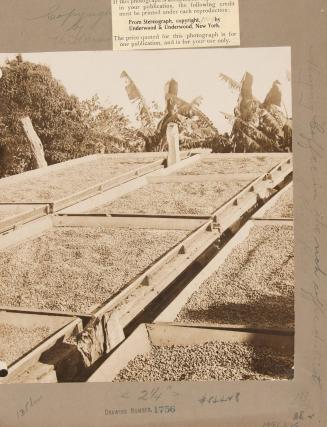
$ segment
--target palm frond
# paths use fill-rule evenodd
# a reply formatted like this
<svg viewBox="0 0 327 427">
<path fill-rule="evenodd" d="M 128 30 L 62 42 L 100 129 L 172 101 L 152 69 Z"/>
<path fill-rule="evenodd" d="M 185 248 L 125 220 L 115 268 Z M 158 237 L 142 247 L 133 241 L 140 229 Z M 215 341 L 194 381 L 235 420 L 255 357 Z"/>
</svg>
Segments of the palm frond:
<svg viewBox="0 0 327 427">
<path fill-rule="evenodd" d="M 224 112 L 220 112 L 220 114 L 222 114 L 226 120 L 228 120 L 230 124 L 234 124 L 234 123 L 236 119 L 236 117 L 232 114 Z"/>
<path fill-rule="evenodd" d="M 239 91 L 241 88 L 241 84 L 235 80 L 228 76 L 222 73 L 221 72 L 218 76 L 218 78 L 228 84 L 229 88 L 234 91 Z"/>
<path fill-rule="evenodd" d="M 203 97 L 201 96 L 199 96 L 197 97 L 190 102 L 190 104 L 194 106 L 195 107 L 199 107 L 201 104 L 203 100 Z"/>
<path fill-rule="evenodd" d="M 121 72 L 121 77 L 125 83 L 125 89 L 130 100 L 137 105 L 138 111 L 138 117 L 141 122 L 143 127 L 147 132 L 152 133 L 155 131 L 155 121 L 153 115 L 148 107 L 144 98 L 134 82 L 127 73 L 126 71 Z"/>
</svg>

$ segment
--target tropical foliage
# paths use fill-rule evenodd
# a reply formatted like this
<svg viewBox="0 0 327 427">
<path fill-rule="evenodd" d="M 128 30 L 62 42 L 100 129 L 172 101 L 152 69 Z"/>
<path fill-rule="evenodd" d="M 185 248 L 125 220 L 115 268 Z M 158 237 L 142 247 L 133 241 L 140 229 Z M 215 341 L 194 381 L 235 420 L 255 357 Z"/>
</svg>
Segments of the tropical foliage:
<svg viewBox="0 0 327 427">
<path fill-rule="evenodd" d="M 111 152 L 143 149 L 137 145 L 143 143 L 135 137 L 136 132 L 130 124 L 128 119 L 123 113 L 121 108 L 115 105 L 107 107 L 101 106 L 97 97 L 84 102 L 80 101 L 76 96 L 68 94 L 64 86 L 53 77 L 49 67 L 24 61 L 20 54 L 13 60 L 9 61 L 1 68 L 0 89 L 0 177 L 32 169 L 32 155 L 29 145 L 21 128 L 20 119 L 25 116 L 29 116 L 35 129 L 43 144 L 47 163 L 51 164 L 86 155 L 101 152 Z"/>
<path fill-rule="evenodd" d="M 209 148 L 216 152 L 249 152 L 290 151 L 292 146 L 292 123 L 282 103 L 282 97 L 278 81 L 274 82 L 264 101 L 260 102 L 252 93 L 253 76 L 246 72 L 242 81 L 238 82 L 223 73 L 218 77 L 227 84 L 231 90 L 238 93 L 238 101 L 233 114 L 223 112 L 224 117 L 231 123 L 232 133 L 221 135 L 213 123 L 201 110 L 202 97 L 198 97 L 189 102 L 180 98 L 178 94 L 178 83 L 173 79 L 166 83 L 163 94 L 167 106 L 161 111 L 156 103 L 148 104 L 129 75 L 124 70 L 121 76 L 124 81 L 127 95 L 131 102 L 136 105 L 139 127 L 135 129 L 121 107 L 114 105 L 102 106 L 97 95 L 83 102 L 75 96 L 68 94 L 64 86 L 52 76 L 51 70 L 47 66 L 24 61 L 20 54 L 15 59 L 8 61 L 0 70 L 0 177 L 22 172 L 33 168 L 33 158 L 30 146 L 22 129 L 21 118 L 29 116 L 36 132 L 42 142 L 47 163 L 51 164 L 90 154 L 101 153 L 135 151 L 161 151 L 167 149 L 166 130 L 169 123 L 173 122 L 178 124 L 181 149 Z"/>
<path fill-rule="evenodd" d="M 238 102 L 233 115 L 226 113 L 222 113 L 225 117 L 232 125 L 232 129 L 230 137 L 231 143 L 231 151 L 236 152 L 274 152 L 291 151 L 292 147 L 292 123 L 286 112 L 282 108 L 282 95 L 279 82 L 274 82 L 264 101 L 262 103 L 252 94 L 253 76 L 249 73 L 245 73 L 241 84 L 224 74 L 220 74 L 219 78 L 228 84 L 230 89 L 239 93 Z"/>
<path fill-rule="evenodd" d="M 190 102 L 187 102 L 178 97 L 178 83 L 173 79 L 166 83 L 164 90 L 164 94 L 166 103 L 166 110 L 160 111 L 157 104 L 153 102 L 149 106 L 136 85 L 125 70 L 121 76 L 125 83 L 125 87 L 128 97 L 137 108 L 137 117 L 141 125 L 139 129 L 138 135 L 144 139 L 146 151 L 161 151 L 167 149 L 166 132 L 168 123 L 177 123 L 179 129 L 181 149 L 189 149 L 201 147 L 206 147 L 211 148 L 213 143 L 217 140 L 219 133 L 212 122 L 200 109 L 202 98 L 198 97 Z"/>
</svg>

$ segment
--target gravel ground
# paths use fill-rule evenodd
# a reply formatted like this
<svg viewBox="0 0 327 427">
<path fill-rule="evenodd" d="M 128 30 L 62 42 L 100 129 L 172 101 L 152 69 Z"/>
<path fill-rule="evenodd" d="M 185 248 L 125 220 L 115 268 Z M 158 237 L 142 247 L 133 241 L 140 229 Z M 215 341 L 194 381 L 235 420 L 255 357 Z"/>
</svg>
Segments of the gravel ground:
<svg viewBox="0 0 327 427">
<path fill-rule="evenodd" d="M 177 322 L 241 324 L 265 327 L 294 327 L 294 243 L 293 226 L 257 226 L 251 229 L 249 236 L 235 248 L 215 273 L 211 275 L 189 299 L 176 318 Z"/>
<path fill-rule="evenodd" d="M 0 221 L 1 221 L 12 216 L 23 213 L 33 210 L 33 206 L 19 205 L 0 205 Z"/>
<path fill-rule="evenodd" d="M 224 158 L 210 159 L 204 159 L 187 168 L 183 169 L 176 174 L 180 175 L 194 175 L 215 174 L 232 173 L 230 174 L 243 173 L 257 173 L 262 174 L 268 171 L 282 161 L 282 158 L 274 158 L 267 156 L 256 156 L 258 157 L 244 158 L 237 157 L 234 159 L 230 158 L 222 159 Z"/>
<path fill-rule="evenodd" d="M 118 175 L 135 170 L 155 160 L 150 158 L 144 160 L 116 162 L 109 158 L 104 157 L 97 160 L 93 160 L 75 165 L 70 165 L 62 169 L 50 171 L 45 173 L 41 176 L 27 178 L 16 182 L 6 183 L 6 181 L 0 182 L 0 202 L 33 202 L 54 201 L 102 182 L 110 179 Z"/>
<path fill-rule="evenodd" d="M 144 355 L 139 355 L 131 361 L 115 378 L 115 382 L 135 381 L 140 382 L 169 381 L 194 381 L 227 380 L 256 380 L 289 379 L 293 378 L 293 355 L 282 352 L 278 352 L 269 347 L 255 347 L 249 344 L 225 342 L 209 342 L 202 345 L 161 347 L 153 346 L 150 352 Z"/>
<path fill-rule="evenodd" d="M 281 197 L 277 203 L 270 209 L 265 213 L 264 218 L 293 218 L 294 216 L 293 201 L 293 188 L 289 188 Z"/>
<path fill-rule="evenodd" d="M 128 284 L 157 259 L 186 236 L 187 231 L 85 228 L 67 228 L 53 230 L 37 238 L 0 252 L 0 300 L 3 305 L 67 311 L 77 311 L 86 312 L 108 299 Z"/>
<path fill-rule="evenodd" d="M 246 184 L 242 181 L 235 181 L 218 184 L 213 182 L 197 183 L 170 183 L 150 184 L 140 189 L 130 193 L 101 208 L 96 209 L 94 212 L 103 213 L 125 213 L 170 214 L 174 215 L 178 214 L 193 215 L 210 215 L 222 204 L 243 188 Z"/>
<path fill-rule="evenodd" d="M 14 326 L 4 323 L 0 323 L 0 359 L 6 362 L 7 366 L 11 364 L 20 357 L 22 356 L 50 335 L 50 329 L 47 327 L 39 327 L 27 328 Z"/>
</svg>

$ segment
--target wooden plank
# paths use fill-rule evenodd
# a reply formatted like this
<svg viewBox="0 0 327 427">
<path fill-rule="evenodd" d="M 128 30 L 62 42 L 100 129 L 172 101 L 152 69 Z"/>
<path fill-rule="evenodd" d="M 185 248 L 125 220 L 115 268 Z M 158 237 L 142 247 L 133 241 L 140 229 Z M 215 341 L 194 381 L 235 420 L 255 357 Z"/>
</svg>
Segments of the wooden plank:
<svg viewBox="0 0 327 427">
<path fill-rule="evenodd" d="M 152 159 L 152 158 L 165 160 L 168 156 L 168 151 L 163 151 L 161 152 L 144 152 L 122 153 L 109 153 L 104 155 L 109 158 L 110 158 L 114 161 L 119 161 L 117 162 L 126 161 L 130 161 L 141 160 L 149 158 Z M 180 151 L 181 159 L 185 159 L 199 153 L 197 149 L 193 150 L 186 150 Z"/>
<path fill-rule="evenodd" d="M 69 323 L 75 319 L 71 316 L 64 315 L 60 316 L 52 316 L 46 315 L 42 313 L 22 312 L 4 310 L 0 307 L 0 322 L 6 323 L 14 326 L 28 328 L 40 326 L 46 326 L 55 331 L 58 331 L 61 327 L 65 326 Z"/>
<path fill-rule="evenodd" d="M 165 310 L 155 319 L 155 323 L 162 322 L 173 322 L 183 307 L 194 293 L 199 289 L 203 282 L 209 278 L 225 261 L 228 256 L 236 246 L 245 240 L 248 236 L 252 227 L 254 226 L 254 222 L 249 222 L 240 230 L 234 236 L 203 269 L 183 290 Z"/>
<path fill-rule="evenodd" d="M 167 157 L 168 152 L 136 152 L 132 153 L 111 153 L 105 154 L 106 157 L 111 159 L 113 162 L 117 162 L 119 163 L 123 161 L 126 162 L 138 160 L 154 159 L 157 160 L 161 159 L 161 161 L 164 161 Z M 185 157 L 187 154 L 185 151 L 184 153 Z"/>
<path fill-rule="evenodd" d="M 152 176 L 147 178 L 148 182 L 152 184 L 176 182 L 177 183 L 200 182 L 225 182 L 240 181 L 251 182 L 258 178 L 258 174 L 254 173 L 245 173 L 243 174 L 218 174 L 196 175 L 171 175 L 162 177 L 158 176 Z"/>
<path fill-rule="evenodd" d="M 195 215 L 189 214 L 191 215 L 185 214 L 155 214 L 133 213 L 120 213 L 102 214 L 97 213 L 95 214 L 80 214 L 82 215 L 104 216 L 119 217 L 124 218 L 128 217 L 133 218 L 131 217 L 138 218 L 157 218 L 170 219 L 191 220 L 193 219 L 198 220 L 204 220 L 208 221 L 211 219 L 211 215 Z"/>
<path fill-rule="evenodd" d="M 273 153 L 269 152 L 267 153 L 211 153 L 209 154 L 207 153 L 202 156 L 206 161 L 212 159 L 212 161 L 216 161 L 218 159 L 236 159 L 234 158 L 242 159 L 260 157 L 267 157 L 271 158 L 282 159 L 286 158 L 290 156 L 290 153 Z"/>
<path fill-rule="evenodd" d="M 32 309 L 24 307 L 4 306 L 0 306 L 0 313 L 2 312 L 13 313 L 23 314 L 40 315 L 64 317 L 71 317 L 88 318 L 92 317 L 91 315 L 86 313 L 66 312 L 52 310 L 40 309 L 36 309 L 34 308 Z"/>
<path fill-rule="evenodd" d="M 228 324 L 216 324 L 200 322 L 195 324 L 191 323 L 183 322 L 182 324 L 178 322 L 155 322 L 156 325 L 160 325 L 165 326 L 168 324 L 172 326 L 182 327 L 187 328 L 198 328 L 219 330 L 232 331 L 237 331 L 253 333 L 260 333 L 268 335 L 294 336 L 294 329 L 286 328 L 259 328 L 255 325 Z"/>
<path fill-rule="evenodd" d="M 46 202 L 1 202 L 0 200 L 0 206 L 5 206 L 9 205 L 16 206 L 14 205 L 29 206 L 36 206 L 49 205 L 49 202 L 45 201 Z M 5 178 L 0 178 L 3 179 Z"/>
<path fill-rule="evenodd" d="M 10 216 L 5 219 L 0 221 L 0 234 L 10 229 L 26 223 L 39 218 L 43 216 L 48 214 L 49 210 L 48 205 L 40 205 L 42 206 L 37 205 L 38 207 L 18 214 Z"/>
<path fill-rule="evenodd" d="M 56 227 L 96 227 L 123 228 L 154 229 L 177 230 L 193 230 L 199 227 L 209 220 L 210 220 L 209 216 L 205 219 L 201 218 L 187 218 L 152 216 L 124 216 L 90 215 L 85 214 L 81 215 L 55 215 L 53 218 L 53 222 Z"/>
<path fill-rule="evenodd" d="M 244 331 L 244 329 L 237 329 L 229 330 L 218 328 L 200 328 L 196 326 L 192 327 L 186 327 L 182 325 L 177 326 L 165 323 L 167 324 L 151 324 L 147 325 L 150 340 L 153 345 L 161 346 L 172 345 L 180 345 L 187 346 L 197 344 L 203 344 L 212 341 L 218 341 L 244 343 L 249 343 L 255 346 L 263 346 L 268 345 L 278 350 L 282 347 L 289 350 L 293 351 L 294 347 L 294 334 L 291 330 L 287 335 L 276 332 L 274 333 L 265 333 L 262 329 L 249 332 Z"/>
<path fill-rule="evenodd" d="M 251 221 L 257 226 L 269 226 L 273 225 L 282 226 L 294 226 L 294 222 L 293 219 L 287 219 L 283 218 L 279 219 L 266 219 L 256 218 L 252 218 Z"/>
<path fill-rule="evenodd" d="M 175 123 L 169 123 L 166 130 L 166 136 L 168 144 L 168 166 L 170 166 L 180 162 L 179 142 L 179 132 L 178 125 Z"/>
</svg>

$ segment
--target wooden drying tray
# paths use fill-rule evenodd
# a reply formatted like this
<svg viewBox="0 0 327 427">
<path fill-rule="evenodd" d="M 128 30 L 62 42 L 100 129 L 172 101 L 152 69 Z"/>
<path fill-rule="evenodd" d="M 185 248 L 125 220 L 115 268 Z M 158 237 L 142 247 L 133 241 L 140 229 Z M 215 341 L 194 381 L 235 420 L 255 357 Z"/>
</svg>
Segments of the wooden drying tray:
<svg viewBox="0 0 327 427">
<path fill-rule="evenodd" d="M 293 221 L 277 220 L 255 221 L 249 220 L 218 253 L 203 269 L 179 294 L 169 306 L 164 310 L 160 314 L 155 320 L 155 323 L 170 322 L 174 322 L 175 319 L 187 302 L 192 296 L 211 275 L 215 273 L 234 249 L 248 237 L 251 230 L 254 226 L 277 225 L 293 225 Z M 204 327 L 208 327 L 208 324 L 200 322 L 196 324 Z M 210 323 L 211 327 L 214 324 Z M 193 323 L 188 325 L 195 325 Z M 187 324 L 184 321 L 183 324 Z"/>
<path fill-rule="evenodd" d="M 0 221 L 0 233 L 7 231 L 15 227 L 45 215 L 54 213 L 96 195 L 101 194 L 113 188 L 119 188 L 120 185 L 137 179 L 147 174 L 164 168 L 162 159 L 161 159 L 142 167 L 120 175 L 95 185 L 88 188 L 52 202 L 46 201 L 41 201 L 26 203 L 0 203 L 2 205 L 22 205 L 31 206 L 31 209 L 26 212 L 9 217 L 4 220 Z M 117 193 L 119 195 L 119 189 Z"/>
<path fill-rule="evenodd" d="M 163 160 L 158 160 L 150 164 L 123 174 L 117 176 L 106 181 L 100 183 L 81 191 L 69 196 L 65 197 L 61 199 L 50 203 L 50 212 L 53 213 L 73 205 L 84 200 L 96 195 L 104 192 L 134 179 L 155 171 L 159 169 L 164 168 Z"/>
<path fill-rule="evenodd" d="M 213 228 L 211 219 L 206 217 L 164 217 L 116 216 L 82 215 L 55 215 L 45 217 L 28 224 L 22 225 L 20 229 L 0 236 L 0 250 L 22 243 L 27 239 L 35 237 L 56 227 L 106 227 L 110 228 L 114 227 L 134 229 L 144 228 L 153 229 L 182 230 L 189 230 L 190 232 L 183 240 L 172 248 L 139 276 L 129 285 L 115 296 L 111 297 L 92 311 L 93 320 L 102 318 L 113 313 L 118 321 L 114 331 L 107 331 L 107 325 L 111 325 L 110 320 L 101 323 L 106 333 L 114 333 L 123 336 L 122 332 L 125 327 L 169 286 L 173 283 L 176 278 L 188 269 L 191 264 L 198 258 L 215 242 L 219 239 L 219 231 Z"/>
<path fill-rule="evenodd" d="M 231 227 L 239 227 L 239 223 L 244 215 L 253 210 L 262 203 L 268 200 L 285 182 L 292 175 L 293 169 L 293 163 L 292 156 L 290 156 L 271 169 L 268 173 L 265 173 L 253 181 L 238 193 L 216 210 L 212 215 L 213 219 L 221 234 Z"/>
<path fill-rule="evenodd" d="M 134 170 L 120 175 L 88 188 L 53 202 L 45 201 L 32 202 L 28 203 L 12 202 L 0 202 L 0 205 L 6 206 L 13 205 L 31 207 L 27 211 L 9 217 L 0 221 L 0 234 L 16 228 L 28 222 L 32 221 L 45 215 L 60 211 L 70 213 L 77 213 L 85 211 L 91 207 L 94 208 L 117 198 L 148 183 L 146 176 L 159 171 L 166 173 L 171 173 L 199 159 L 200 155 L 189 155 L 184 153 L 184 159 L 180 163 L 164 169 L 163 158 Z M 27 172 L 30 175 L 37 176 L 44 174 L 44 168 Z M 71 161 L 75 164 L 83 163 L 91 158 L 98 156 L 96 155 Z M 57 165 L 50 166 L 55 170 L 67 167 L 66 161 Z M 117 157 L 113 157 L 113 161 L 127 160 L 130 158 L 119 155 Z M 25 173 L 18 177 L 21 179 Z M 157 153 L 148 153 L 152 155 Z M 17 176 L 11 177 L 17 179 Z M 157 157 L 165 157 L 163 156 L 154 156 Z"/>
<path fill-rule="evenodd" d="M 95 225 L 100 219 L 102 227 L 107 220 L 109 224 L 114 224 L 118 227 L 131 227 L 137 223 L 137 227 L 159 229 L 157 228 L 192 230 L 186 238 L 171 249 L 138 277 L 129 285 L 115 296 L 110 298 L 92 312 L 93 318 L 83 332 L 81 341 L 92 342 L 92 346 L 85 347 L 81 346 L 85 359 L 86 366 L 90 366 L 100 358 L 121 343 L 125 339 L 124 329 L 130 324 L 149 306 L 173 284 L 179 276 L 186 272 L 198 258 L 219 239 L 219 232 L 212 227 L 212 222 L 209 217 L 205 219 L 178 217 L 142 217 L 138 216 L 126 217 L 98 217 L 93 217 Z M 92 217 L 82 216 L 78 219 L 90 223 Z M 71 217 L 60 217 L 65 221 L 71 226 Z M 102 350 L 98 353 L 94 351 L 94 345 Z"/>
<path fill-rule="evenodd" d="M 192 176 L 174 175 L 175 172 L 202 160 L 203 155 L 195 155 L 171 167 L 144 176 L 142 180 L 135 180 L 122 185 L 118 189 L 113 189 L 102 194 L 88 199 L 60 212 L 72 214 L 87 212 L 107 204 L 126 194 L 134 191 L 151 183 L 159 184 L 163 182 L 216 182 L 234 179 L 246 182 L 246 186 L 213 212 L 211 216 L 214 220 L 221 234 L 236 224 L 236 230 L 242 218 L 246 213 L 251 213 L 258 207 L 259 203 L 268 199 L 273 194 L 273 190 L 284 183 L 284 181 L 292 172 L 292 157 L 288 156 L 285 160 L 285 154 L 282 156 L 276 154 L 277 159 L 282 159 L 282 162 L 277 165 L 269 171 L 258 177 L 258 174 L 241 174 L 237 175 L 233 174 L 193 175 Z M 147 216 L 143 214 L 139 216 Z"/>
<path fill-rule="evenodd" d="M 145 186 L 149 183 L 149 180 L 153 175 L 154 179 L 159 179 L 159 180 L 167 178 L 175 172 L 201 160 L 201 156 L 197 154 L 190 156 L 171 166 L 164 168 L 158 168 L 150 173 L 144 174 L 138 178 L 122 183 L 118 186 L 96 194 L 82 200 L 64 209 L 60 210 L 60 213 L 73 214 L 86 213 L 109 203 L 129 193 Z"/>
<path fill-rule="evenodd" d="M 244 343 L 248 343 L 255 346 L 268 345 L 279 350 L 283 348 L 287 351 L 294 352 L 294 335 L 292 332 L 268 331 L 262 329 L 258 330 L 241 327 L 233 327 L 233 329 L 226 329 L 225 327 L 203 328 L 195 326 L 191 327 L 166 323 L 164 324 L 142 324 L 118 347 L 87 381 L 89 382 L 112 382 L 119 372 L 126 367 L 129 362 L 139 355 L 148 353 L 151 349 L 151 345 L 160 346 L 165 346 L 178 345 L 187 346 L 197 344 L 201 345 L 207 342 L 218 341 Z"/>
<path fill-rule="evenodd" d="M 16 308 L 8 308 L 0 307 L 0 321 L 2 320 L 9 324 L 26 328 L 33 326 L 48 326 L 51 331 L 48 337 L 44 339 L 8 366 L 8 376 L 4 378 L 0 379 L 0 384 L 7 383 L 19 382 L 18 377 L 27 371 L 32 369 L 33 367 L 38 366 L 38 375 L 46 378 L 51 373 L 55 376 L 54 366 L 46 363 L 42 363 L 42 355 L 64 342 L 65 339 L 74 336 L 82 330 L 82 319 L 71 316 L 64 313 L 47 312 L 39 310 L 28 310 Z M 37 382 L 36 372 L 28 378 L 30 382 Z"/>
</svg>

